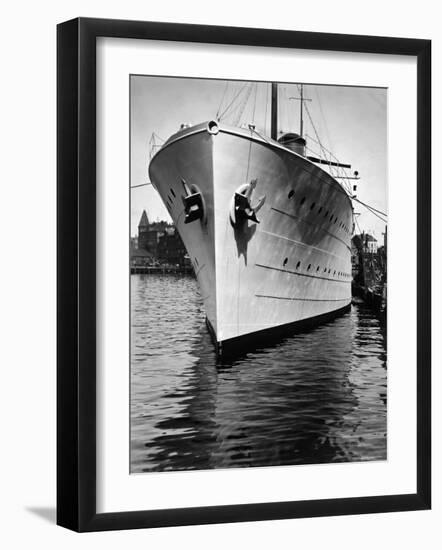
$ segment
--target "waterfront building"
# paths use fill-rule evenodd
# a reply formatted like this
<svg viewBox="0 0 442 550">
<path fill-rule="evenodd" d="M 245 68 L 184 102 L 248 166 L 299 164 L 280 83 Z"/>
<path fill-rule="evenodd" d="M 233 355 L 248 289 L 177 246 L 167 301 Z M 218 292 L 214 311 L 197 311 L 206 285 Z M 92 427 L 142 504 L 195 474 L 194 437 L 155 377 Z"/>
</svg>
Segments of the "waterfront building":
<svg viewBox="0 0 442 550">
<path fill-rule="evenodd" d="M 178 265 L 182 267 L 186 265 L 186 255 L 188 261 L 188 258 L 185 247 L 182 240 L 177 231 L 174 227 L 168 227 L 165 231 L 159 238 L 158 247 L 158 258 L 160 262 L 175 266 Z"/>
<path fill-rule="evenodd" d="M 138 248 L 134 247 L 131 241 L 130 252 L 130 267 L 144 267 L 149 266 L 154 264 L 154 260 L 153 255 L 149 251 L 142 248 Z"/>
<path fill-rule="evenodd" d="M 131 238 L 130 245 L 130 250 L 131 266 L 141 266 L 152 265 L 160 263 L 170 265 L 184 267 L 190 267 L 190 261 L 181 238 L 173 225 L 165 221 L 158 221 L 151 223 L 148 218 L 146 211 L 143 210 L 138 227 L 138 236 Z"/>
<path fill-rule="evenodd" d="M 160 237 L 164 234 L 164 232 L 169 225 L 166 221 L 162 221 L 150 223 L 145 209 L 144 209 L 138 226 L 138 248 L 141 249 L 148 250 L 154 257 L 158 257 L 158 245 Z"/>
</svg>

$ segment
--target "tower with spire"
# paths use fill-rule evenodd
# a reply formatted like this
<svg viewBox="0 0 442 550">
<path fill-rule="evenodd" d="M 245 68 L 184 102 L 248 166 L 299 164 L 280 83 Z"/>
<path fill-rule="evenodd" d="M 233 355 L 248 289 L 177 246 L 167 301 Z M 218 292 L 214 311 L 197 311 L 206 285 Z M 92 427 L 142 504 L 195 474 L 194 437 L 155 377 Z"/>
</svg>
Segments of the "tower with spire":
<svg viewBox="0 0 442 550">
<path fill-rule="evenodd" d="M 138 248 L 148 250 L 150 243 L 149 226 L 149 222 L 146 210 L 143 210 L 138 226 Z"/>
</svg>

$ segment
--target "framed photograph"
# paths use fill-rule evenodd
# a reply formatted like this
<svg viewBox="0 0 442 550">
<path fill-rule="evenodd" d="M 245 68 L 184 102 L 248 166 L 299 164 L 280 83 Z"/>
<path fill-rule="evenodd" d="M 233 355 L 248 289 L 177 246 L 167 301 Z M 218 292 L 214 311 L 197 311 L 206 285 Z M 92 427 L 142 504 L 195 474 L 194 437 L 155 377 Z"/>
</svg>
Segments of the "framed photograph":
<svg viewBox="0 0 442 550">
<path fill-rule="evenodd" d="M 431 97 L 430 88 L 431 42 L 426 40 L 80 18 L 60 24 L 57 29 L 58 244 L 57 523 L 76 532 L 430 509 L 431 503 L 430 211 Z"/>
</svg>

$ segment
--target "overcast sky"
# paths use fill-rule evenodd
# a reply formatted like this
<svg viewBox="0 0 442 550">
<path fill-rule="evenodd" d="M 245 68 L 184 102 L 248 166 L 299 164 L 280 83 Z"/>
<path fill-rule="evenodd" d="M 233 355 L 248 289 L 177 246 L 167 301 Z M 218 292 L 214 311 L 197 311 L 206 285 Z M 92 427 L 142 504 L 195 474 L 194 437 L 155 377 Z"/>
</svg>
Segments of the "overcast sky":
<svg viewBox="0 0 442 550">
<path fill-rule="evenodd" d="M 165 140 L 179 129 L 181 123 L 196 124 L 216 117 L 217 113 L 222 114 L 239 92 L 238 96 L 224 116 L 224 121 L 229 124 L 254 122 L 258 130 L 268 135 L 270 124 L 270 85 L 266 83 L 245 86 L 243 82 L 181 78 L 131 76 L 131 187 L 148 181 L 149 142 L 153 132 Z M 304 84 L 304 97 L 311 99 L 306 105 L 314 125 L 313 129 L 308 112 L 304 111 L 304 135 L 307 140 L 307 146 L 315 153 L 320 153 L 319 147 L 314 141 L 317 133 L 323 146 L 328 149 L 342 162 L 352 166 L 351 172 L 358 170 L 361 179 L 357 182 L 357 198 L 383 212 L 387 212 L 387 89 Z M 149 219 L 153 221 L 160 219 L 171 220 L 159 196 L 151 186 L 132 189 L 131 194 L 131 235 L 135 235 L 142 210 L 146 209 Z M 299 132 L 299 101 L 289 99 L 300 95 L 297 84 L 280 84 L 278 117 L 279 130 Z M 356 202 L 354 212 L 360 212 L 358 222 L 362 230 L 372 232 L 380 242 L 385 224 Z"/>
</svg>

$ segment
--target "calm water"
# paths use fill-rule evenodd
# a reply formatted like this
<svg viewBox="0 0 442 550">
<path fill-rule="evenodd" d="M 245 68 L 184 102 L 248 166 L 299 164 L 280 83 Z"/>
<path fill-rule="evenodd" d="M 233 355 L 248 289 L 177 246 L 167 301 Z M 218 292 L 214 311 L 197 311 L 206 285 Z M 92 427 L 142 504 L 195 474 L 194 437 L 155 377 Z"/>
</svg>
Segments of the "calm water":
<svg viewBox="0 0 442 550">
<path fill-rule="evenodd" d="M 385 339 L 378 320 L 364 305 L 353 305 L 350 313 L 308 332 L 285 339 L 278 345 L 250 353 L 245 357 L 227 363 L 217 362 L 212 343 L 206 329 L 202 304 L 195 280 L 190 277 L 143 275 L 132 275 L 131 456 L 132 472 L 280 465 L 386 459 L 386 404 L 387 382 Z"/>
</svg>

